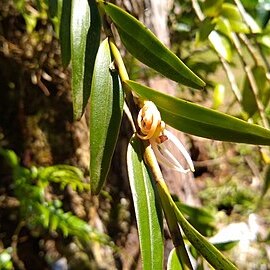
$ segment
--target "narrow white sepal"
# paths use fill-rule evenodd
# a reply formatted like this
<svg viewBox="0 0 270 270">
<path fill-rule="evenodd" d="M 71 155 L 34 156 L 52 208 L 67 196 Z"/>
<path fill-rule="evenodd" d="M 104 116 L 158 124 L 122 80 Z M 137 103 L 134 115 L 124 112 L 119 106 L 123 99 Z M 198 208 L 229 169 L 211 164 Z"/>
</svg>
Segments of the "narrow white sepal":
<svg viewBox="0 0 270 270">
<path fill-rule="evenodd" d="M 181 173 L 186 173 L 190 171 L 189 169 L 185 170 L 180 164 L 178 165 L 173 164 L 172 160 L 164 156 L 161 152 L 161 151 L 158 147 L 157 143 L 156 142 L 152 142 L 151 144 L 154 152 L 159 163 L 160 163 L 165 166 L 177 171 Z"/>
<path fill-rule="evenodd" d="M 168 137 L 168 138 L 178 149 L 182 154 L 186 160 L 188 164 L 191 171 L 193 172 L 195 171 L 193 163 L 191 158 L 189 154 L 181 142 L 177 138 L 177 137 L 173 135 L 170 131 L 166 130 L 164 130 L 164 135 Z"/>
</svg>

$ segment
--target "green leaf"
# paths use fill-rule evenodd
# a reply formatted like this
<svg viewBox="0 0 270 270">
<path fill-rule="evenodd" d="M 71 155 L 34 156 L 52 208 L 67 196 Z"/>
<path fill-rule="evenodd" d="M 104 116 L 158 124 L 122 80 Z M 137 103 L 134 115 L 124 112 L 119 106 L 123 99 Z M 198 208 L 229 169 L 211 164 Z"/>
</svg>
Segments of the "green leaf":
<svg viewBox="0 0 270 270">
<path fill-rule="evenodd" d="M 62 0 L 61 18 L 60 21 L 60 31 L 59 36 L 60 40 L 61 52 L 61 57 L 63 66 L 66 67 L 68 66 L 71 58 L 71 45 L 70 34 L 71 28 L 70 30 L 71 18 L 71 0 Z"/>
<path fill-rule="evenodd" d="M 230 250 L 236 246 L 239 242 L 239 240 L 235 240 L 237 241 L 230 241 L 218 243 L 213 243 L 213 244 L 218 250 L 222 251 L 226 251 Z"/>
<path fill-rule="evenodd" d="M 229 260 L 224 257 L 222 253 L 202 236 L 199 232 L 194 229 L 185 218 L 176 205 L 172 202 L 178 221 L 185 234 L 187 238 L 191 243 L 201 254 L 214 268 L 214 269 L 221 270 L 233 270 L 237 269 Z"/>
<path fill-rule="evenodd" d="M 208 17 L 203 20 L 203 21 L 200 25 L 197 33 L 196 34 L 196 42 L 201 42 L 206 40 L 211 32 L 215 27 L 215 24 L 211 18 Z"/>
<path fill-rule="evenodd" d="M 50 220 L 49 229 L 52 231 L 56 231 L 58 227 L 59 223 L 59 217 L 58 219 L 57 215 L 54 214 L 50 216 Z"/>
<path fill-rule="evenodd" d="M 52 18 L 56 16 L 57 16 L 58 12 L 58 4 L 59 0 L 58 1 L 54 0 L 48 0 L 49 12 L 49 16 Z"/>
<path fill-rule="evenodd" d="M 252 67 L 251 71 L 254 77 L 258 90 L 258 95 L 256 98 L 260 99 L 265 106 L 268 104 L 270 96 L 269 86 L 268 81 L 264 67 L 255 65 L 257 66 Z M 249 117 L 252 117 L 256 111 L 258 111 L 256 100 L 250 84 L 249 80 L 246 75 L 243 87 L 242 101 L 241 103 L 244 110 L 248 113 Z"/>
<path fill-rule="evenodd" d="M 167 95 L 133 81 L 126 81 L 125 83 L 137 94 L 145 99 L 153 101 L 157 105 L 165 122 L 175 128 L 184 132 L 199 136 L 216 140 L 235 142 L 262 145 L 270 145 L 270 131 L 259 126 L 258 125 L 250 124 L 244 121 L 229 115 L 210 109 L 201 106 L 190 102 Z"/>
<path fill-rule="evenodd" d="M 227 61 L 230 62 L 232 57 L 232 53 L 229 39 L 221 34 L 214 30 L 210 33 L 210 34 L 208 38 L 217 53 L 221 56 Z"/>
<path fill-rule="evenodd" d="M 44 187 L 45 187 L 51 182 L 59 183 L 60 184 L 60 188 L 63 189 L 68 185 L 69 185 L 73 188 L 72 189 L 81 191 L 89 189 L 89 184 L 85 183 L 82 171 L 78 168 L 72 166 L 66 165 L 54 165 L 56 166 L 51 166 L 43 168 L 39 168 L 38 171 L 38 179 L 40 180 L 40 184 Z"/>
<path fill-rule="evenodd" d="M 223 17 L 220 16 L 213 19 L 213 20 L 216 25 L 215 30 L 216 30 L 220 33 L 221 33 L 226 36 L 231 40 L 233 35 L 233 34 L 229 20 Z"/>
<path fill-rule="evenodd" d="M 100 19 L 97 7 L 95 1 L 81 0 L 73 0 L 71 8 L 71 50 L 72 72 L 72 84 L 73 100 L 74 118 L 79 119 L 82 115 L 90 95 L 90 90 L 95 59 L 100 40 Z"/>
<path fill-rule="evenodd" d="M 218 109 L 220 105 L 224 102 L 225 88 L 226 87 L 222 84 L 216 84 L 213 92 L 213 103 L 212 108 L 214 109 Z"/>
<path fill-rule="evenodd" d="M 261 197 L 262 197 L 266 194 L 269 189 L 270 185 L 270 165 L 267 165 L 266 169 L 265 170 L 264 177 L 264 181 L 262 191 Z"/>
<path fill-rule="evenodd" d="M 188 221 L 201 233 L 206 236 L 211 236 L 214 230 L 214 223 L 215 219 L 213 215 L 204 209 L 202 208 L 193 207 L 182 203 L 179 201 L 175 202 L 180 211 L 188 217 Z"/>
<path fill-rule="evenodd" d="M 173 248 L 170 253 L 168 259 L 167 266 L 167 270 L 181 270 L 183 269 L 176 252 L 176 250 L 177 249 Z"/>
<path fill-rule="evenodd" d="M 99 48 L 95 64 L 95 65 L 91 90 L 90 107 L 90 173 L 91 189 L 94 194 L 98 194 L 103 186 L 106 179 L 118 136 L 123 110 L 124 96 L 120 80 L 117 72 L 109 69 L 112 61 L 108 39 L 107 39 L 102 42 Z"/>
<path fill-rule="evenodd" d="M 233 31 L 239 33 L 250 33 L 250 28 L 253 34 L 254 33 L 260 33 L 261 31 L 260 27 L 259 26 L 253 18 L 247 13 L 245 13 L 245 20 L 247 21 L 248 25 L 244 22 L 241 14 L 236 6 L 232 4 L 228 3 L 223 3 L 222 8 L 220 15 L 223 17 L 228 19 L 231 25 Z"/>
<path fill-rule="evenodd" d="M 161 210 L 154 185 L 146 168 L 143 161 L 143 157 L 141 147 L 141 141 L 137 138 L 132 138 L 128 146 L 127 157 L 128 173 L 135 210 L 139 234 L 140 245 L 142 258 L 143 268 L 145 270 L 151 269 L 154 270 L 163 269 L 163 227 Z"/>
<path fill-rule="evenodd" d="M 257 39 L 258 42 L 267 48 L 270 48 L 270 38 L 269 34 L 263 34 L 265 35 L 258 36 Z"/>
<path fill-rule="evenodd" d="M 115 24 L 119 33 L 121 39 L 124 45 L 133 56 L 145 64 L 171 79 L 182 84 L 195 88 L 200 89 L 205 86 L 205 83 L 186 66 L 181 60 L 159 41 L 155 35 L 140 22 L 132 16 L 120 8 L 110 3 L 104 2 L 104 7 L 105 11 L 111 18 Z"/>
<path fill-rule="evenodd" d="M 203 13 L 207 16 L 213 17 L 218 16 L 218 15 L 220 11 L 222 6 L 223 0 L 205 0 L 203 4 Z"/>
</svg>

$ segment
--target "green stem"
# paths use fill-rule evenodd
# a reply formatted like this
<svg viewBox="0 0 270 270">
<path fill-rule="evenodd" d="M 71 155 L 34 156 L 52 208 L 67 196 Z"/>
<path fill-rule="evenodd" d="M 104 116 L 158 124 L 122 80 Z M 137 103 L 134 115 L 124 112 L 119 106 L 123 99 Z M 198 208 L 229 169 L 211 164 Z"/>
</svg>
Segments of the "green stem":
<svg viewBox="0 0 270 270">
<path fill-rule="evenodd" d="M 158 193 L 161 201 L 162 208 L 164 212 L 165 217 L 171 236 L 173 243 L 175 247 L 178 258 L 181 263 L 184 270 L 193 269 L 187 252 L 184 243 L 182 235 L 171 203 L 169 200 L 170 194 L 167 186 L 165 182 L 154 153 L 149 142 L 146 141 L 144 144 L 145 148 L 144 158 L 151 171 L 157 186 Z"/>
</svg>

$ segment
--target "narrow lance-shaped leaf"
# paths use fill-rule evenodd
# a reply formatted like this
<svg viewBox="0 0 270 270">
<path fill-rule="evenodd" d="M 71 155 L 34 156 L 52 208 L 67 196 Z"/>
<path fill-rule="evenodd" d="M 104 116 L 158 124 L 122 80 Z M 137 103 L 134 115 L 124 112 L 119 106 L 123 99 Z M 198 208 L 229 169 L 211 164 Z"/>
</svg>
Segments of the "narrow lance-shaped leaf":
<svg viewBox="0 0 270 270">
<path fill-rule="evenodd" d="M 263 189 L 262 187 L 261 197 L 262 197 L 266 194 L 269 189 L 270 185 L 270 165 L 267 165 L 265 169 L 264 178 Z"/>
<path fill-rule="evenodd" d="M 191 243 L 202 255 L 214 268 L 214 269 L 221 270 L 236 270 L 237 268 L 219 252 L 217 248 L 215 247 L 209 242 L 197 231 L 190 225 L 179 210 L 177 206 L 173 203 L 174 209 L 180 225 L 184 232 L 187 238 Z"/>
<path fill-rule="evenodd" d="M 120 8 L 110 3 L 104 2 L 104 8 L 106 13 L 111 17 L 117 28 L 121 39 L 124 45 L 133 56 L 145 64 L 159 72 L 165 76 L 175 81 L 188 86 L 199 89 L 203 88 L 205 85 L 204 81 L 202 80 L 196 75 L 173 53 L 165 46 L 161 43 L 155 35 L 140 22 L 132 16 Z"/>
<path fill-rule="evenodd" d="M 216 52 L 226 60 L 229 62 L 231 61 L 232 53 L 231 49 L 230 42 L 226 37 L 214 30 L 210 33 L 210 34 L 208 38 L 210 42 L 214 48 Z"/>
<path fill-rule="evenodd" d="M 251 117 L 258 111 L 256 99 L 260 99 L 263 104 L 266 107 L 269 101 L 270 96 L 269 85 L 265 69 L 261 66 L 256 65 L 251 68 L 251 71 L 253 75 L 254 79 L 254 83 L 256 83 L 258 90 L 258 95 L 255 97 L 251 87 L 249 79 L 247 75 L 246 74 L 245 79 L 243 85 L 242 96 L 243 96 L 241 104 L 243 109 L 247 112 L 249 117 Z"/>
<path fill-rule="evenodd" d="M 232 4 L 228 3 L 223 3 L 220 15 L 221 16 L 229 20 L 231 26 L 233 31 L 239 33 L 250 33 L 250 28 L 253 34 L 254 33 L 259 33 L 262 31 L 257 23 L 249 14 L 245 12 L 244 17 L 245 15 L 245 20 L 248 24 L 248 25 L 244 22 L 241 14 L 236 6 Z"/>
<path fill-rule="evenodd" d="M 176 217 L 185 235 L 190 242 L 196 249 L 215 269 L 220 270 L 236 270 L 237 268 L 227 259 L 223 255 L 223 254 L 195 229 L 189 223 L 185 218 L 173 200 L 171 196 L 165 183 L 159 182 L 159 184 L 157 187 L 159 191 L 160 197 L 166 198 L 169 202 L 171 206 L 174 210 Z"/>
<path fill-rule="evenodd" d="M 59 1 L 52 0 L 48 0 L 49 12 L 49 16 L 52 18 L 56 16 L 57 16 L 58 11 Z"/>
<path fill-rule="evenodd" d="M 92 193 L 97 194 L 99 193 L 106 179 L 118 136 L 123 109 L 124 96 L 118 73 L 115 71 L 110 69 L 110 65 L 112 62 L 108 38 L 101 43 L 96 59 L 92 82 L 90 102 L 90 177 Z"/>
<path fill-rule="evenodd" d="M 61 57 L 63 66 L 66 67 L 68 66 L 70 61 L 71 55 L 70 33 L 71 19 L 71 0 L 59 0 L 63 2 L 62 3 L 60 25 L 60 31 L 59 36 L 60 40 L 61 52 Z"/>
<path fill-rule="evenodd" d="M 143 269 L 146 270 L 150 269 L 155 270 L 163 269 L 163 236 L 162 215 L 161 210 L 155 189 L 147 169 L 144 164 L 142 155 L 141 144 L 138 138 L 133 138 L 130 142 L 127 153 L 127 158 L 128 172 L 134 205 L 139 234 L 140 246 L 142 259 Z"/>
<path fill-rule="evenodd" d="M 71 50 L 72 72 L 72 83 L 74 118 L 79 119 L 82 115 L 90 95 L 90 90 L 95 59 L 100 40 L 100 18 L 95 0 L 73 0 L 71 8 Z"/>
<path fill-rule="evenodd" d="M 270 145 L 270 131 L 257 125 L 251 124 L 229 115 L 210 109 L 201 106 L 190 102 L 167 95 L 133 81 L 126 81 L 126 83 L 132 90 L 145 99 L 153 101 L 158 107 L 165 122 L 175 128 L 184 132 L 199 136 L 216 140 L 235 142 L 262 145 Z"/>
</svg>

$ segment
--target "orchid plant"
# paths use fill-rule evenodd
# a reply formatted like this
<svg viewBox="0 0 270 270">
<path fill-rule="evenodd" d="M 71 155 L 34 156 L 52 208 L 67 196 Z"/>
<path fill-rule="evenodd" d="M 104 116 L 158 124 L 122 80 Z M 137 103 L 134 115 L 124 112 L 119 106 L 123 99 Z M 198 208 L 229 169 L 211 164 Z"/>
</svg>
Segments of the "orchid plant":
<svg viewBox="0 0 270 270">
<path fill-rule="evenodd" d="M 127 153 L 128 173 L 134 204 L 139 234 L 143 269 L 163 269 L 163 213 L 167 222 L 174 246 L 167 263 L 167 269 L 193 269 L 190 258 L 184 242 L 189 241 L 206 260 L 216 269 L 237 269 L 230 261 L 189 223 L 171 196 L 158 163 L 181 173 L 195 172 L 194 165 L 185 147 L 165 126 L 169 125 L 183 132 L 198 136 L 216 140 L 263 145 L 270 145 L 270 131 L 258 125 L 255 125 L 234 117 L 164 93 L 130 80 L 122 57 L 115 43 L 112 27 L 117 31 L 126 50 L 141 62 L 170 79 L 188 87 L 199 90 L 207 87 L 205 82 L 185 65 L 177 56 L 160 42 L 156 36 L 139 21 L 121 8 L 104 0 L 67 0 L 58 2 L 56 15 L 60 23 L 60 36 L 63 66 L 68 66 L 71 61 L 74 117 L 80 120 L 90 96 L 90 171 L 91 191 L 93 195 L 99 194 L 105 184 L 118 136 L 121 119 L 125 111 L 133 128 L 134 134 L 130 141 Z M 185 168 L 168 149 L 168 144 L 173 144 L 185 158 L 189 168 Z M 218 33 L 214 30 L 209 32 L 209 39 Z M 105 39 L 100 43 L 100 34 L 103 29 Z"/>
</svg>

